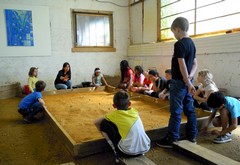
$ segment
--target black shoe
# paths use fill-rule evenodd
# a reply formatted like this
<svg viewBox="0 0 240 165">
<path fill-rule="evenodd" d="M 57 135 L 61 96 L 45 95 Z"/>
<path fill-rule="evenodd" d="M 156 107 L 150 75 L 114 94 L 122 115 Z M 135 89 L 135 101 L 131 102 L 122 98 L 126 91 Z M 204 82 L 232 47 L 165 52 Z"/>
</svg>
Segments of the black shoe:
<svg viewBox="0 0 240 165">
<path fill-rule="evenodd" d="M 175 141 L 171 139 L 167 136 L 166 137 L 156 142 L 156 145 L 163 148 L 173 148 L 173 142 L 175 142 Z"/>
<path fill-rule="evenodd" d="M 24 115 L 23 119 L 25 122 L 30 124 L 31 122 L 32 124 L 32 121 L 29 117 L 25 116 Z"/>
</svg>

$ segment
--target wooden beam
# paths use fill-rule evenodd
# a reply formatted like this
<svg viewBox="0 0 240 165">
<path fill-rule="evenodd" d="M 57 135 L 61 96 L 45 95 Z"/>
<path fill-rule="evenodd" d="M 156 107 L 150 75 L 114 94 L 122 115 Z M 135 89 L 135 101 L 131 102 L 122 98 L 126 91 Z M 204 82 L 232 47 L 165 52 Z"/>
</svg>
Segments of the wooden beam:
<svg viewBox="0 0 240 165">
<path fill-rule="evenodd" d="M 157 42 L 160 42 L 161 40 L 161 18 L 160 20 L 161 16 L 161 10 L 160 12 L 161 5 L 160 0 L 157 0 L 157 6 L 156 4 L 157 8 Z"/>
<path fill-rule="evenodd" d="M 70 162 L 61 164 L 59 165 L 75 165 L 75 163 L 73 162 Z"/>
<path fill-rule="evenodd" d="M 240 165 L 240 162 L 236 161 L 232 159 L 217 153 L 213 151 L 196 144 L 193 143 L 187 140 L 183 140 L 176 143 L 174 143 L 174 148 L 175 148 L 198 160 L 204 164 L 213 165 L 225 165 L 229 164 L 234 165 Z"/>
<path fill-rule="evenodd" d="M 101 152 L 110 151 L 111 149 L 104 138 L 97 139 L 83 142 L 84 143 L 76 143 L 70 136 L 67 131 L 63 129 L 63 128 L 60 124 L 48 110 L 46 110 L 46 118 L 49 122 L 58 136 L 69 151 L 74 157 L 84 157 Z M 151 102 L 154 104 L 158 104 L 159 106 L 159 111 L 163 108 L 168 108 L 169 104 L 168 100 L 165 102 L 155 98 L 135 93 L 129 93 L 133 100 L 134 99 L 142 99 L 146 101 L 147 102 Z M 148 135 L 152 142 L 155 141 L 160 140 L 167 133 L 168 129 L 165 125 L 163 127 L 146 131 L 147 135 Z M 71 93 L 92 92 L 92 87 L 88 87 L 90 88 L 82 88 L 63 90 L 47 91 L 43 93 L 43 97 L 46 95 L 64 94 Z M 106 91 L 110 93 L 114 93 L 118 90 L 114 87 L 108 87 L 102 86 L 97 89 L 101 91 Z M 197 123 L 199 128 L 199 126 L 203 121 L 207 120 L 207 117 L 198 118 Z M 182 122 L 181 124 L 180 131 L 181 133 L 185 132 L 185 124 L 187 123 Z M 206 113 L 206 117 L 210 114 Z"/>
<path fill-rule="evenodd" d="M 116 48 L 110 47 L 75 47 L 71 49 L 73 53 L 74 52 L 116 52 Z"/>
<path fill-rule="evenodd" d="M 10 98 L 14 97 L 18 95 L 19 96 L 23 95 L 22 94 L 20 83 L 13 83 L 15 84 L 3 85 L 5 86 L 0 86 L 0 99 L 3 99 Z"/>
<path fill-rule="evenodd" d="M 149 159 L 143 155 L 140 156 L 128 158 L 120 158 L 120 162 L 125 165 L 157 165 Z"/>
</svg>

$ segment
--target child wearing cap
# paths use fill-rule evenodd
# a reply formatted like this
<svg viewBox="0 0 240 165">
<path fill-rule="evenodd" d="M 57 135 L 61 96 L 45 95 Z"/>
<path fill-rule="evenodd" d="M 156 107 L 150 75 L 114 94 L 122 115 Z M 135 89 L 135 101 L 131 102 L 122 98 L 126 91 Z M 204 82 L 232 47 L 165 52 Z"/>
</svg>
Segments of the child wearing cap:
<svg viewBox="0 0 240 165">
<path fill-rule="evenodd" d="M 103 81 L 107 87 L 108 85 L 108 84 L 103 75 L 101 72 L 100 68 L 95 68 L 94 72 L 92 76 L 92 82 L 95 88 L 96 87 L 103 85 L 102 84 L 102 79 Z"/>
</svg>

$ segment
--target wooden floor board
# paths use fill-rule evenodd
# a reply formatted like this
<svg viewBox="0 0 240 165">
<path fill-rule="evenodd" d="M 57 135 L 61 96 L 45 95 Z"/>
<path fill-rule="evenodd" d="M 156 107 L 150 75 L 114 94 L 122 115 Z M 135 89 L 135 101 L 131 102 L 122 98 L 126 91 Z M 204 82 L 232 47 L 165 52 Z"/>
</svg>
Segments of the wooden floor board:
<svg viewBox="0 0 240 165">
<path fill-rule="evenodd" d="M 176 143 L 174 143 L 174 147 L 179 150 L 200 161 L 205 164 L 214 165 L 240 165 L 240 162 L 236 161 L 232 159 L 217 153 L 213 151 L 196 144 L 193 143 L 187 140 L 183 140 Z"/>
<path fill-rule="evenodd" d="M 157 165 L 149 159 L 143 155 L 139 156 L 130 158 L 121 158 L 120 160 L 122 164 L 127 165 Z"/>
</svg>

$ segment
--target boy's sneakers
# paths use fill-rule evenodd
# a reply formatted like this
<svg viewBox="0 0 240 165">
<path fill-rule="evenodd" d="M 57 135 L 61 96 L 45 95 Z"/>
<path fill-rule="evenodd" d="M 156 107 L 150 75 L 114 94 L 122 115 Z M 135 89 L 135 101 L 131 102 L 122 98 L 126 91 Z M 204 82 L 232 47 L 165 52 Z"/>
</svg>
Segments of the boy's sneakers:
<svg viewBox="0 0 240 165">
<path fill-rule="evenodd" d="M 26 123 L 30 123 L 28 124 L 35 122 L 36 120 L 36 118 L 26 115 L 24 117 L 23 115 L 23 119 Z"/>
<path fill-rule="evenodd" d="M 23 119 L 26 123 L 32 123 L 32 119 L 31 121 L 27 116 L 24 116 Z"/>
<path fill-rule="evenodd" d="M 231 133 L 227 133 L 227 134 L 219 136 L 213 140 L 214 143 L 218 143 L 219 144 L 229 142 L 232 140 L 231 135 Z"/>
<path fill-rule="evenodd" d="M 173 148 L 173 142 L 176 142 L 174 141 L 167 136 L 166 137 L 156 142 L 156 145 L 163 148 Z"/>
<path fill-rule="evenodd" d="M 196 138 L 188 138 L 187 140 L 195 144 L 197 144 L 197 142 Z"/>
</svg>

